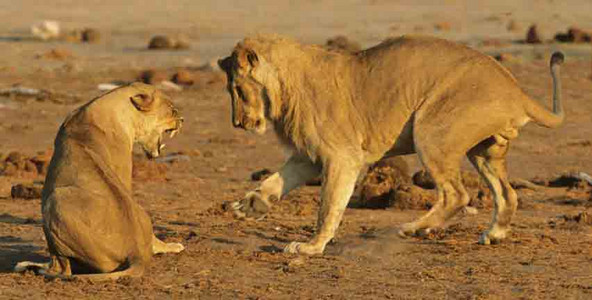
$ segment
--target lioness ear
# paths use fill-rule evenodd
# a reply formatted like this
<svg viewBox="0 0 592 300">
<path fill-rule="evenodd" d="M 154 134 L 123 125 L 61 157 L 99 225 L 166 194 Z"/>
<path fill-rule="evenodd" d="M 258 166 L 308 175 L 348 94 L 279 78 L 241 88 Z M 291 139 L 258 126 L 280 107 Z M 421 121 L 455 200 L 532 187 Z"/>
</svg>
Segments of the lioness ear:
<svg viewBox="0 0 592 300">
<path fill-rule="evenodd" d="M 238 61 L 239 66 L 242 68 L 249 66 L 253 68 L 257 66 L 259 63 L 259 59 L 256 53 L 253 49 L 247 48 L 243 48 L 239 50 L 237 59 Z"/>
<path fill-rule="evenodd" d="M 129 98 L 137 110 L 141 111 L 150 111 L 154 102 L 154 98 L 150 95 L 144 93 L 140 93 L 136 95 Z"/>
</svg>

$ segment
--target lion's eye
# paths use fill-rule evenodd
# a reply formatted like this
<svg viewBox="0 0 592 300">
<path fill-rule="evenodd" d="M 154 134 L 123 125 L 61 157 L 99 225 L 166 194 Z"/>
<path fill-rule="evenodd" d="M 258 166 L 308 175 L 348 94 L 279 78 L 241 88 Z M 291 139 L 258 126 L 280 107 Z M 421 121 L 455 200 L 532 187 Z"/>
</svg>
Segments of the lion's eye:
<svg viewBox="0 0 592 300">
<path fill-rule="evenodd" d="M 245 102 L 247 102 L 247 98 L 246 98 L 244 93 L 241 87 L 239 86 L 237 86 L 236 89 L 238 95 L 240 99 L 244 101 Z"/>
</svg>

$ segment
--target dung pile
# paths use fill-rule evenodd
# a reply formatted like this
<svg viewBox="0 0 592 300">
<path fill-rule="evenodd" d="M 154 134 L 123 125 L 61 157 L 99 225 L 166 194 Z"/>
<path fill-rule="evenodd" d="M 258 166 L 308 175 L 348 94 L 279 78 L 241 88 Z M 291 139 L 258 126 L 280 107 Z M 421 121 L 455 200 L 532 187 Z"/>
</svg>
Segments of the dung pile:
<svg viewBox="0 0 592 300">
<path fill-rule="evenodd" d="M 40 152 L 36 155 L 31 157 L 17 151 L 14 151 L 4 156 L 0 153 L 0 176 L 7 176 L 23 178 L 34 178 L 40 175 L 45 175 L 52 155 L 52 151 L 44 151 Z"/>
</svg>

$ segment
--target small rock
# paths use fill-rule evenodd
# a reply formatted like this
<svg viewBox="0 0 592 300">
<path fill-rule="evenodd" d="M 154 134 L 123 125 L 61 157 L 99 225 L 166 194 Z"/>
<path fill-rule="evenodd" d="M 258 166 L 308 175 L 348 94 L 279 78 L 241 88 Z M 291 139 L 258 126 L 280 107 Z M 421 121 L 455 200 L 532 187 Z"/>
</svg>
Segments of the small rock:
<svg viewBox="0 0 592 300">
<path fill-rule="evenodd" d="M 44 185 L 36 183 L 29 183 L 27 184 L 18 184 L 14 185 L 11 189 L 11 198 L 30 199 L 36 199 L 41 198 L 42 189 Z"/>
<path fill-rule="evenodd" d="M 194 74 L 189 71 L 185 70 L 180 70 L 174 74 L 171 80 L 173 82 L 177 84 L 184 85 L 193 85 L 195 81 L 195 77 Z"/>
<path fill-rule="evenodd" d="M 54 48 L 42 54 L 35 56 L 38 58 L 50 59 L 59 60 L 64 60 L 73 57 L 72 52 L 66 49 L 56 48 Z"/>
<path fill-rule="evenodd" d="M 10 162 L 5 162 L 1 175 L 6 176 L 13 176 L 17 175 L 18 171 L 18 169 L 16 165 Z"/>
<path fill-rule="evenodd" d="M 5 160 L 6 162 L 17 163 L 26 160 L 26 156 L 23 154 L 19 152 L 15 151 L 11 152 L 10 152 Z"/>
<path fill-rule="evenodd" d="M 56 21 L 45 20 L 31 26 L 31 32 L 33 36 L 42 40 L 49 40 L 58 38 L 60 34 L 60 24 Z"/>
<path fill-rule="evenodd" d="M 140 72 L 140 73 L 137 78 L 138 81 L 148 84 L 155 84 L 168 80 L 168 76 L 166 72 L 154 69 L 150 69 Z"/>
<path fill-rule="evenodd" d="M 82 30 L 81 39 L 81 41 L 87 43 L 96 43 L 100 41 L 101 36 L 99 31 L 95 29 L 91 28 L 86 28 Z"/>
<path fill-rule="evenodd" d="M 151 38 L 149 42 L 148 49 L 170 49 L 174 48 L 175 42 L 173 39 L 167 36 L 158 35 Z"/>
<path fill-rule="evenodd" d="M 510 20 L 506 27 L 507 30 L 511 32 L 516 32 L 520 31 L 521 28 L 515 20 Z"/>
<path fill-rule="evenodd" d="M 508 62 L 517 61 L 517 58 L 513 55 L 509 53 L 500 53 L 494 56 L 494 57 L 497 61 L 504 62 Z"/>
<path fill-rule="evenodd" d="M 529 26 L 526 37 L 525 42 L 531 44 L 537 44 L 542 43 L 542 39 L 539 32 L 536 24 Z"/>
<path fill-rule="evenodd" d="M 164 35 L 157 35 L 152 38 L 149 43 L 148 48 L 152 50 L 163 49 L 189 49 L 189 44 L 185 39 L 179 38 L 174 38 Z"/>
<path fill-rule="evenodd" d="M 592 41 L 592 32 L 586 31 L 583 30 L 575 27 L 570 27 L 572 28 L 569 28 L 567 33 L 559 33 L 555 35 L 555 40 L 562 42 L 577 43 L 588 43 Z"/>
<path fill-rule="evenodd" d="M 183 89 L 184 88 L 170 81 L 166 80 L 161 82 L 154 85 L 161 90 L 166 91 L 170 91 L 181 92 Z"/>
<path fill-rule="evenodd" d="M 450 23 L 448 22 L 441 22 L 434 24 L 434 28 L 439 31 L 449 31 L 452 27 Z"/>
</svg>

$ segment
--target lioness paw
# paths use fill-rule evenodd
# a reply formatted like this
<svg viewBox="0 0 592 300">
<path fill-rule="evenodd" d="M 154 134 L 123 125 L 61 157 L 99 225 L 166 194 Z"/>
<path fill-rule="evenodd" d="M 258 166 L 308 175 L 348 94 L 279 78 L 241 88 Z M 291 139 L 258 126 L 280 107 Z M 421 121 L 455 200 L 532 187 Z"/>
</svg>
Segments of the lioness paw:
<svg viewBox="0 0 592 300">
<path fill-rule="evenodd" d="M 261 194 L 257 191 L 253 191 L 248 193 L 242 200 L 236 201 L 231 203 L 228 208 L 233 211 L 233 213 L 237 218 L 242 219 L 247 219 L 260 220 L 264 218 L 267 214 L 269 210 L 269 204 L 261 198 Z"/>
<path fill-rule="evenodd" d="M 322 254 L 324 249 L 321 247 L 308 243 L 292 242 L 284 248 L 284 253 L 298 254 L 313 255 L 318 254 Z"/>
</svg>

